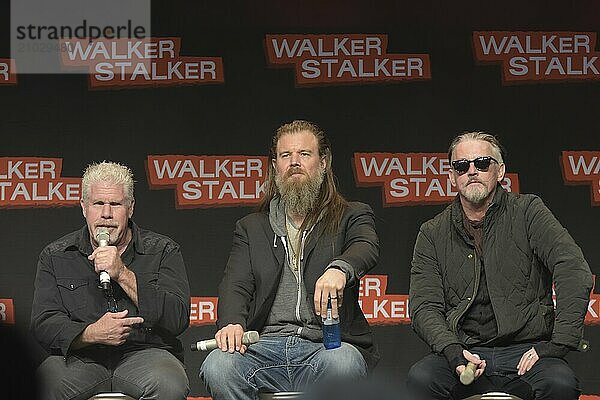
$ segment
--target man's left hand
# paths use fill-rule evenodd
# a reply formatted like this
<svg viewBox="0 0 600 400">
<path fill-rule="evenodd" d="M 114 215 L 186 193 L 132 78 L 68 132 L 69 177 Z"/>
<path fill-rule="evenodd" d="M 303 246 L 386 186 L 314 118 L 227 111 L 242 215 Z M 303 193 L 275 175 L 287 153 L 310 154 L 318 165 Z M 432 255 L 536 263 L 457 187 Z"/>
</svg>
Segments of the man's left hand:
<svg viewBox="0 0 600 400">
<path fill-rule="evenodd" d="M 343 293 L 346 282 L 346 274 L 341 270 L 334 268 L 328 268 L 317 281 L 315 285 L 314 302 L 314 307 L 317 315 L 323 316 L 327 314 L 327 309 L 328 297 L 331 297 L 332 309 L 332 318 L 338 318 L 338 307 L 341 307 L 343 299 Z"/>
<path fill-rule="evenodd" d="M 522 356 L 517 366 L 518 371 L 518 375 L 523 375 L 532 368 L 535 363 L 539 360 L 539 356 L 533 347 L 525 352 Z"/>
</svg>

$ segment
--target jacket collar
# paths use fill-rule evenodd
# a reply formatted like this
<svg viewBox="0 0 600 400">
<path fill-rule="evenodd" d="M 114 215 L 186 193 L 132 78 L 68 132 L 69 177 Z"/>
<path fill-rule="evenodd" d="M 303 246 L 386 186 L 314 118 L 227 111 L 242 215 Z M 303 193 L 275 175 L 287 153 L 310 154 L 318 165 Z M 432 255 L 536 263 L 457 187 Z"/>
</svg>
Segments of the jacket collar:
<svg viewBox="0 0 600 400">
<path fill-rule="evenodd" d="M 283 238 L 287 238 L 286 216 L 285 206 L 278 195 L 271 200 L 269 207 L 269 222 L 275 234 L 274 240 L 277 241 L 279 237 Z M 318 221 L 316 225 L 301 233 L 301 235 L 307 235 L 305 245 L 302 251 L 304 258 L 308 256 L 314 248 L 323 233 L 324 227 L 320 222 L 323 216 L 323 212 L 320 213 Z"/>
<path fill-rule="evenodd" d="M 489 206 L 484 218 L 484 225 L 489 225 L 488 221 L 496 215 L 499 209 L 503 207 L 506 201 L 508 195 L 506 190 L 498 182 L 492 203 Z M 453 223 L 457 229 L 462 232 L 464 216 L 459 194 L 457 194 L 451 205 L 451 214 Z"/>
</svg>

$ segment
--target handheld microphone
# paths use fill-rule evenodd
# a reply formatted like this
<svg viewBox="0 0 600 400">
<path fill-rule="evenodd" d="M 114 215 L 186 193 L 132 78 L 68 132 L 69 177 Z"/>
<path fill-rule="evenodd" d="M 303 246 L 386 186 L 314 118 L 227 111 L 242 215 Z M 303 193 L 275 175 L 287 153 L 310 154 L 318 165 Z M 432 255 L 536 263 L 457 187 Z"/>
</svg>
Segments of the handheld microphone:
<svg viewBox="0 0 600 400">
<path fill-rule="evenodd" d="M 216 339 L 207 339 L 209 340 L 204 340 L 191 344 L 191 351 L 208 351 L 218 348 Z M 259 342 L 259 333 L 256 331 L 248 331 L 243 334 L 242 339 L 242 344 L 247 345 L 253 344 Z"/>
<path fill-rule="evenodd" d="M 462 373 L 460 375 L 460 382 L 464 385 L 469 385 L 474 381 L 475 377 L 476 365 L 472 362 L 469 361 L 466 366 Z"/>
<path fill-rule="evenodd" d="M 110 237 L 108 229 L 104 227 L 99 227 L 96 231 L 96 237 L 99 247 L 103 247 L 108 246 Z M 110 278 L 109 274 L 105 271 L 100 271 L 99 280 L 101 285 L 104 290 L 109 290 L 110 284 Z"/>
</svg>

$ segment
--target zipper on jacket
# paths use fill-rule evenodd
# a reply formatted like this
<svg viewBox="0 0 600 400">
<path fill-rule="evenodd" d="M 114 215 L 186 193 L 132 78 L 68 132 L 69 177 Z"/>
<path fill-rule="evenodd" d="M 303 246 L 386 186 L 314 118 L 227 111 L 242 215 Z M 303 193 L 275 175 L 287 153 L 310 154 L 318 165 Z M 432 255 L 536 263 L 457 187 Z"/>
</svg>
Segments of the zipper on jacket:
<svg viewBox="0 0 600 400">
<path fill-rule="evenodd" d="M 303 266 L 303 261 L 305 240 L 308 233 L 308 231 L 303 231 L 302 236 L 301 245 L 299 251 L 299 259 L 297 260 L 298 264 L 297 287 L 297 295 L 296 310 L 295 310 L 297 321 L 302 324 L 300 313 L 300 308 L 302 293 L 302 289 L 301 291 L 302 286 Z"/>
<path fill-rule="evenodd" d="M 287 237 L 283 236 L 278 237 L 280 238 L 284 248 L 286 260 L 288 265 L 287 268 L 291 268 L 290 264 L 289 251 L 288 253 Z M 295 310 L 295 315 L 297 319 L 298 320 L 299 320 L 298 315 L 298 311 L 299 307 L 297 303 Z M 297 331 L 297 335 L 300 335 L 302 331 L 302 327 L 299 327 Z M 278 247 L 276 245 L 276 241 L 274 241 L 274 247 Z M 298 304 L 298 299 L 297 302 Z"/>
<path fill-rule="evenodd" d="M 477 292 L 479 284 L 480 274 L 478 273 L 477 264 L 478 259 L 476 255 L 472 254 L 468 254 L 473 257 L 474 261 L 474 271 L 475 281 L 472 295 L 469 301 L 466 306 L 461 312 L 457 314 L 451 325 L 452 331 L 456 334 L 458 334 L 457 328 L 459 319 L 463 316 L 473 303 L 475 299 Z M 473 249 L 474 254 L 476 249 Z"/>
</svg>

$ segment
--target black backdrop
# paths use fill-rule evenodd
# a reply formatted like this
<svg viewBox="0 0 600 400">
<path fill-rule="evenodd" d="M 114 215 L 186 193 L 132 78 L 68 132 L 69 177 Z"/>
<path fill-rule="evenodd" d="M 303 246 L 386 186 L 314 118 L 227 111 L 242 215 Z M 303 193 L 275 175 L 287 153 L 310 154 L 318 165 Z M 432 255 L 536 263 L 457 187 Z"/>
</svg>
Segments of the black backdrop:
<svg viewBox="0 0 600 400">
<path fill-rule="evenodd" d="M 508 149 L 507 170 L 519 174 L 521 192 L 539 194 L 582 248 L 595 275 L 600 265 L 597 230 L 600 208 L 591 206 L 589 186 L 565 186 L 561 172 L 560 155 L 563 150 L 600 150 L 597 128 L 600 85 L 597 81 L 503 86 L 499 65 L 482 66 L 475 63 L 470 36 L 476 30 L 598 31 L 600 16 L 597 2 L 554 2 L 505 3 L 490 10 L 483 2 L 425 1 L 416 6 L 402 1 L 363 2 L 263 2 L 215 6 L 208 2 L 176 1 L 153 4 L 152 35 L 182 37 L 182 54 L 223 57 L 225 84 L 213 85 L 90 91 L 84 75 L 19 75 L 17 86 L 0 86 L 0 157 L 63 157 L 63 176 L 76 178 L 90 161 L 109 159 L 126 163 L 132 168 L 137 179 L 135 220 L 142 226 L 170 236 L 181 244 L 194 296 L 214 296 L 229 252 L 234 222 L 251 211 L 250 207 L 175 209 L 173 190 L 150 190 L 144 164 L 148 154 L 223 155 L 265 155 L 271 134 L 281 123 L 300 118 L 318 122 L 330 136 L 334 151 L 334 167 L 342 192 L 349 198 L 366 202 L 374 208 L 382 246 L 380 263 L 372 273 L 388 275 L 388 294 L 407 294 L 409 266 L 418 225 L 442 210 L 444 205 L 383 207 L 380 187 L 357 187 L 351 165 L 354 152 L 444 152 L 452 135 L 465 130 L 486 130 L 498 135 Z M 388 34 L 388 53 L 429 53 L 433 79 L 419 82 L 296 88 L 292 68 L 268 68 L 264 47 L 265 34 L 381 33 Z M 25 329 L 28 325 L 37 257 L 44 245 L 83 224 L 79 207 L 0 209 L 1 237 L 0 298 L 14 298 L 16 326 Z M 379 368 L 403 381 L 409 366 L 428 351 L 407 324 L 374 327 L 383 356 Z M 585 394 L 600 394 L 600 376 L 595 368 L 595 348 L 600 338 L 598 326 L 586 326 L 586 336 L 592 343 L 592 352 L 567 356 L 582 381 Z M 0 4 L 0 58 L 10 57 L 8 3 Z M 206 394 L 196 374 L 204 355 L 187 353 L 186 363 L 194 397 Z M 192 327 L 181 336 L 185 344 L 214 335 L 213 326 Z"/>
</svg>

